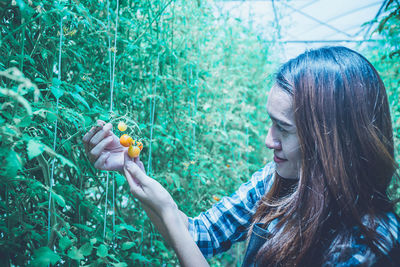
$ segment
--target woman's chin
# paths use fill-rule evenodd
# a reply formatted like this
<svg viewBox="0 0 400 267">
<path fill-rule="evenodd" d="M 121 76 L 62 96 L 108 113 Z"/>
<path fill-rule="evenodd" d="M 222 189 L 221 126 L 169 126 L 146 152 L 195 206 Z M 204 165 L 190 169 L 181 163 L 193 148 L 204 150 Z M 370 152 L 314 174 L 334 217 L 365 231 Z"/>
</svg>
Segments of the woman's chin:
<svg viewBox="0 0 400 267">
<path fill-rule="evenodd" d="M 279 176 L 286 179 L 298 179 L 298 177 L 292 170 L 288 170 L 282 166 L 279 166 L 279 164 L 277 164 L 276 171 Z"/>
</svg>

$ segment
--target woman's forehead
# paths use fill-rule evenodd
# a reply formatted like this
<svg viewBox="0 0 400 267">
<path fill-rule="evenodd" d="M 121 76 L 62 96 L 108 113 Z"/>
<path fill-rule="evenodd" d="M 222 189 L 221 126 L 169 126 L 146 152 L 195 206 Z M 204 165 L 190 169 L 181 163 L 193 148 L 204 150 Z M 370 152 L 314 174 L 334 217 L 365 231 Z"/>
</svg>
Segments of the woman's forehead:
<svg viewBox="0 0 400 267">
<path fill-rule="evenodd" d="M 267 111 L 271 118 L 284 122 L 285 124 L 289 124 L 294 125 L 293 99 L 291 95 L 286 92 L 286 91 L 275 85 L 271 89 L 268 96 L 267 105 Z"/>
</svg>

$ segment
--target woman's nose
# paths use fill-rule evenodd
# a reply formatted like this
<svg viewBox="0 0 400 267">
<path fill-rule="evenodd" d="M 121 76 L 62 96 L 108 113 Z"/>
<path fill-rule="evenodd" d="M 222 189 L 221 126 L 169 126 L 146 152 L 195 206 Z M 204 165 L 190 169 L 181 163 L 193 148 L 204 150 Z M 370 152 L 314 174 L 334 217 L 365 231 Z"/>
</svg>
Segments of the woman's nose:
<svg viewBox="0 0 400 267">
<path fill-rule="evenodd" d="M 280 150 L 281 150 L 281 142 L 274 136 L 274 132 L 273 127 L 271 127 L 268 132 L 265 142 L 265 144 L 269 149 Z"/>
</svg>

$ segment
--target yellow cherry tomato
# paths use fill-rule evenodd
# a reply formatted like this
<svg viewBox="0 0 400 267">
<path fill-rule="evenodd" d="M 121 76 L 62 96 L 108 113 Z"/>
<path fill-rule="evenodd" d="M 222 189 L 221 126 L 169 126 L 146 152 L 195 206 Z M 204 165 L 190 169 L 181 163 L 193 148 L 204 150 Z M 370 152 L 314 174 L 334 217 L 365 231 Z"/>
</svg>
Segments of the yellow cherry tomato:
<svg viewBox="0 0 400 267">
<path fill-rule="evenodd" d="M 135 158 L 139 156 L 140 152 L 140 151 L 139 147 L 135 146 L 131 146 L 133 145 L 129 146 L 128 153 L 128 154 L 131 158 Z"/>
<path fill-rule="evenodd" d="M 143 148 L 143 143 L 139 141 L 135 144 L 138 146 L 140 150 L 141 152 Z"/>
<path fill-rule="evenodd" d="M 127 127 L 126 123 L 122 121 L 120 121 L 118 125 L 118 128 L 121 132 L 126 131 Z"/>
<path fill-rule="evenodd" d="M 132 144 L 133 140 L 132 137 L 128 136 L 130 135 L 124 134 L 120 137 L 120 144 L 123 146 L 128 147 Z"/>
<path fill-rule="evenodd" d="M 212 196 L 214 200 L 218 202 L 219 200 L 220 202 L 220 198 L 214 195 Z"/>
</svg>

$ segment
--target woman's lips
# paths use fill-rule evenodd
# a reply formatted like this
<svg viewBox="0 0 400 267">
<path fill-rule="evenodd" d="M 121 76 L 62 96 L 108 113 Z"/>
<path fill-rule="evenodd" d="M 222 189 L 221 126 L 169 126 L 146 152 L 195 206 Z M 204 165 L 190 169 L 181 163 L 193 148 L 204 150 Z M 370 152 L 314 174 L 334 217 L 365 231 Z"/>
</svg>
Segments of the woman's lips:
<svg viewBox="0 0 400 267">
<path fill-rule="evenodd" d="M 283 159 L 278 157 L 275 155 L 274 156 L 274 161 L 277 163 L 281 163 L 287 161 L 287 159 Z"/>
</svg>

